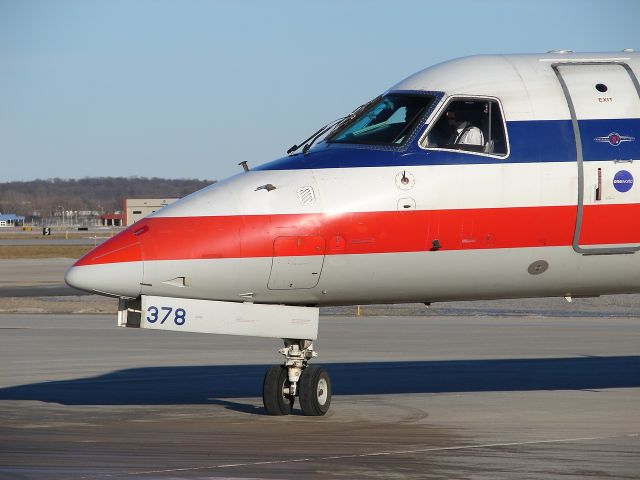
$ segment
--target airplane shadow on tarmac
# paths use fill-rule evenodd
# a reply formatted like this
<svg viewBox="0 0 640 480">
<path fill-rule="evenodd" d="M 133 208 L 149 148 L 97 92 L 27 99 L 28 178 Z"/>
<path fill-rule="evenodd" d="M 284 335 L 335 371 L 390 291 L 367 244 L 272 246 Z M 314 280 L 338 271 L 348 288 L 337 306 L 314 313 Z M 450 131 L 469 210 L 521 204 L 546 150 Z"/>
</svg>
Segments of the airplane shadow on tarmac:
<svg viewBox="0 0 640 480">
<path fill-rule="evenodd" d="M 389 394 L 551 390 L 583 390 L 640 387 L 640 356 L 562 358 L 387 362 L 323 364 L 331 375 L 334 395 L 366 395 Z M 135 368 L 116 371 L 95 377 L 37 383 L 10 387 L 0 389 L 0 400 L 32 400 L 70 405 L 173 405 L 218 404 L 234 410 L 250 413 L 263 413 L 263 408 L 231 401 L 239 398 L 260 397 L 263 377 L 268 365 L 225 365 L 221 366 L 178 366 Z"/>
</svg>

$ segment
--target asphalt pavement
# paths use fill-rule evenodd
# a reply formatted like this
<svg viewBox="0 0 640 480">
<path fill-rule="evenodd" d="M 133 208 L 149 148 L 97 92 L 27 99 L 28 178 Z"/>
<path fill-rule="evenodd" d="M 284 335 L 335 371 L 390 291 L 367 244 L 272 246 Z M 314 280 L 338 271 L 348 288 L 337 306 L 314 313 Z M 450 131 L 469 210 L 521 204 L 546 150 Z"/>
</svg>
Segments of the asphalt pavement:
<svg viewBox="0 0 640 480">
<path fill-rule="evenodd" d="M 0 315 L 0 478 L 32 479 L 91 478 L 269 478 L 428 478 L 441 479 L 640 478 L 640 321 L 628 315 L 607 316 L 611 308 L 587 316 L 503 314 L 493 305 L 490 314 L 458 314 L 421 316 L 409 314 L 352 316 L 326 310 L 321 317 L 317 364 L 322 364 L 332 376 L 334 395 L 330 412 L 324 418 L 303 417 L 297 407 L 290 417 L 265 416 L 260 397 L 262 377 L 270 364 L 281 362 L 274 340 L 117 328 L 113 316 L 83 315 Z M 553 314 L 555 302 L 546 311 Z"/>
</svg>

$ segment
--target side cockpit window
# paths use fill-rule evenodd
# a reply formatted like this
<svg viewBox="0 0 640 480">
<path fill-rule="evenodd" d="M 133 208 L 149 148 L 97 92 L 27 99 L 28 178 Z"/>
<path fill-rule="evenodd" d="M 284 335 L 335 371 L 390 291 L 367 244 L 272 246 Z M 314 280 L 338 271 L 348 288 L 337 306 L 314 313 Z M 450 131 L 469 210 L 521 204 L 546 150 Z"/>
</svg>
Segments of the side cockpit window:
<svg viewBox="0 0 640 480">
<path fill-rule="evenodd" d="M 503 116 L 498 102 L 492 99 L 457 99 L 450 102 L 434 123 L 422 143 L 422 147 L 481 153 L 492 155 L 504 156 L 508 153 Z"/>
</svg>

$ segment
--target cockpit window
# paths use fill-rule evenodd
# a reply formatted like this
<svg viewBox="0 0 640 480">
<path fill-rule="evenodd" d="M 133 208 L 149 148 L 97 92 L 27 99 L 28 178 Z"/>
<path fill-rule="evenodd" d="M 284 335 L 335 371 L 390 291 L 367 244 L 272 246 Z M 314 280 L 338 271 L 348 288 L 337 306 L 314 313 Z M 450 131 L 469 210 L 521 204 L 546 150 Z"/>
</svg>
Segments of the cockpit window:
<svg viewBox="0 0 640 480">
<path fill-rule="evenodd" d="M 508 154 L 504 123 L 498 102 L 492 99 L 460 99 L 451 101 L 427 134 L 425 147 L 456 150 L 502 156 Z"/>
<path fill-rule="evenodd" d="M 413 131 L 433 100 L 433 97 L 425 95 L 395 94 L 389 94 L 382 97 L 378 102 L 374 103 L 351 121 L 328 138 L 326 142 L 333 143 L 364 144 L 398 146 L 403 144 Z"/>
</svg>

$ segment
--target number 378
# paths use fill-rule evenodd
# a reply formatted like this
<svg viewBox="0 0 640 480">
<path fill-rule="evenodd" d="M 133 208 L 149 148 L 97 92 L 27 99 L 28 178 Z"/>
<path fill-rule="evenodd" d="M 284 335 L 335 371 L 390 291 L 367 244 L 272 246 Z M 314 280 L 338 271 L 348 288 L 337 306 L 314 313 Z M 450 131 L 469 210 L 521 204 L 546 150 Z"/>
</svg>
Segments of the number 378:
<svg viewBox="0 0 640 480">
<path fill-rule="evenodd" d="M 159 324 L 164 324 L 168 319 L 172 318 L 173 323 L 178 326 L 184 325 L 186 321 L 186 311 L 182 308 L 173 309 L 172 307 L 162 306 L 164 307 L 149 306 L 147 309 L 147 315 L 146 319 L 148 323 L 155 323 L 159 321 Z"/>
</svg>

